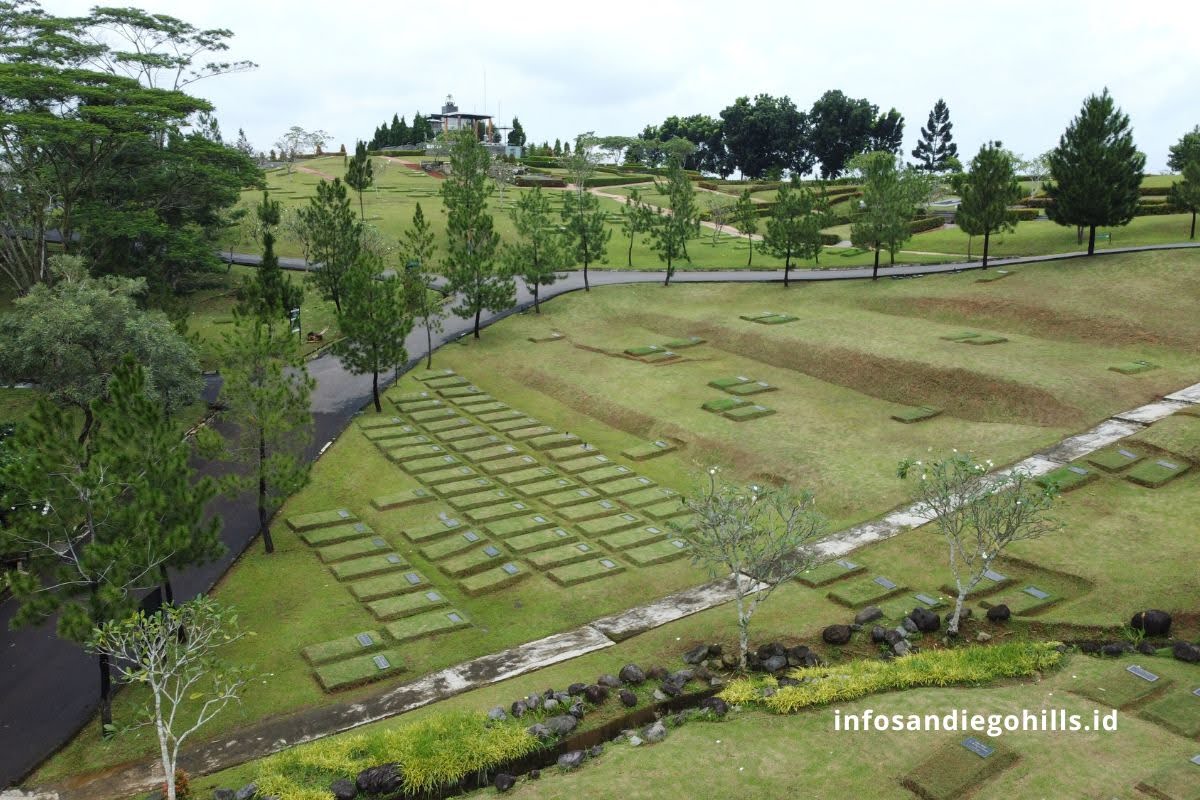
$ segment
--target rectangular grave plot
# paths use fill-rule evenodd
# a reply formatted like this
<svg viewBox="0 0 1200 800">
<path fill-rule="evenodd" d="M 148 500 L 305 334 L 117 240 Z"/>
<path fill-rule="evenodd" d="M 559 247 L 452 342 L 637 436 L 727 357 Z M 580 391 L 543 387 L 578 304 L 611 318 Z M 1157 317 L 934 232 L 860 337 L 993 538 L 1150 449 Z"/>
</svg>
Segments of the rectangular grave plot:
<svg viewBox="0 0 1200 800">
<path fill-rule="evenodd" d="M 1190 469 L 1190 465 L 1180 460 L 1156 459 L 1158 460 L 1146 459 L 1134 467 L 1125 474 L 1126 479 L 1136 484 L 1151 488 L 1157 488 L 1162 486 L 1186 472 Z"/>
<path fill-rule="evenodd" d="M 564 334 L 557 331 L 555 331 L 544 335 L 527 337 L 531 343 L 546 343 L 558 341 L 564 338 Z"/>
<path fill-rule="evenodd" d="M 351 656 L 374 652 L 382 647 L 385 640 L 381 633 L 375 630 L 369 630 L 357 634 L 307 646 L 300 653 L 310 665 L 318 665 L 334 661 Z"/>
<path fill-rule="evenodd" d="M 669 349 L 661 345 L 653 344 L 651 345 L 646 345 L 630 347 L 623 350 L 624 354 L 636 357 L 642 357 L 650 355 L 664 353 Z"/>
<path fill-rule="evenodd" d="M 420 504 L 436 499 L 437 495 L 429 489 L 419 487 L 372 498 L 371 503 L 372 507 L 379 511 L 386 511 Z"/>
<path fill-rule="evenodd" d="M 662 487 L 655 487 L 638 491 L 621 496 L 621 503 L 634 508 L 640 508 L 653 505 L 674 499 L 677 504 L 681 504 L 678 492 Z"/>
<path fill-rule="evenodd" d="M 690 337 L 678 338 L 665 342 L 663 346 L 669 349 L 684 349 L 702 344 L 706 341 L 700 336 L 688 336 Z"/>
<path fill-rule="evenodd" d="M 375 534 L 374 530 L 364 522 L 356 522 L 347 524 L 309 530 L 299 535 L 310 546 L 319 547 L 371 536 Z"/>
<path fill-rule="evenodd" d="M 455 371 L 451 369 L 428 369 L 412 374 L 415 380 L 427 383 L 436 379 L 456 375 Z"/>
<path fill-rule="evenodd" d="M 1185 689 L 1170 692 L 1140 708 L 1139 716 L 1189 739 L 1194 739 L 1200 735 L 1200 697 Z"/>
<path fill-rule="evenodd" d="M 473 522 L 483 524 L 528 514 L 535 510 L 525 501 L 511 501 L 481 507 L 467 511 L 466 516 Z"/>
<path fill-rule="evenodd" d="M 674 533 L 663 526 L 648 525 L 632 529 L 606 535 L 599 538 L 599 542 L 609 549 L 618 551 L 627 550 L 664 539 Z"/>
<path fill-rule="evenodd" d="M 469 385 L 469 381 L 460 375 L 453 375 L 441 377 L 431 379 L 425 382 L 428 387 L 435 389 L 443 389 Z"/>
<path fill-rule="evenodd" d="M 533 466 L 496 476 L 497 480 L 506 486 L 515 487 L 520 487 L 544 482 L 558 477 L 554 470 L 548 467 L 540 466 Z"/>
<path fill-rule="evenodd" d="M 613 515 L 624 510 L 617 501 L 605 499 L 596 499 L 562 508 L 556 512 L 563 519 L 570 522 L 578 522 Z"/>
<path fill-rule="evenodd" d="M 593 519 L 578 523 L 578 527 L 588 536 L 599 536 L 624 530 L 646 524 L 646 520 L 634 514 L 626 512 L 619 514 Z"/>
<path fill-rule="evenodd" d="M 459 482 L 466 479 L 480 476 L 474 468 L 459 464 L 423 473 L 418 477 L 422 482 L 428 485 L 436 487 L 441 491 L 441 487 L 447 484 Z"/>
<path fill-rule="evenodd" d="M 504 489 L 491 489 L 462 495 L 449 500 L 449 505 L 458 510 L 470 510 L 493 504 L 506 502 L 515 499 L 511 491 Z"/>
<path fill-rule="evenodd" d="M 398 405 L 402 404 L 418 402 L 431 399 L 436 399 L 436 395 L 430 391 L 412 391 L 408 392 L 391 392 L 387 394 L 388 399 L 394 404 Z"/>
<path fill-rule="evenodd" d="M 965 331 L 954 333 L 938 337 L 942 340 L 957 343 L 973 338 L 977 338 L 981 335 L 977 332 Z"/>
<path fill-rule="evenodd" d="M 460 553 L 487 541 L 481 534 L 473 530 L 464 530 L 455 535 L 446 537 L 430 543 L 420 548 L 421 555 L 432 561 L 437 561 Z"/>
<path fill-rule="evenodd" d="M 460 465 L 462 461 L 458 456 L 448 454 L 440 456 L 432 456 L 403 462 L 402 467 L 408 473 L 419 476 L 428 473 Z"/>
<path fill-rule="evenodd" d="M 520 431 L 529 428 L 533 428 L 541 424 L 538 420 L 524 415 L 489 423 L 495 430 L 505 433 Z M 511 438 L 518 438 L 516 435 Z"/>
<path fill-rule="evenodd" d="M 553 434 L 555 429 L 548 425 L 534 424 L 535 425 L 518 428 L 511 428 L 506 431 L 506 435 L 511 439 L 522 442 Z"/>
<path fill-rule="evenodd" d="M 912 424 L 928 420 L 936 417 L 943 413 L 941 409 L 936 408 L 929 406 L 916 406 L 914 407 L 909 407 L 891 414 L 890 418 L 895 421 L 905 424 Z"/>
<path fill-rule="evenodd" d="M 365 579 L 349 584 L 349 588 L 353 596 L 361 602 L 370 602 L 401 594 L 406 594 L 429 589 L 429 583 L 421 574 L 410 569 L 406 571 L 402 571 Z"/>
<path fill-rule="evenodd" d="M 1135 787 L 1139 793 L 1138 798 L 1156 798 L 1156 800 L 1195 800 L 1198 796 L 1196 788 L 1200 775 L 1200 753 L 1188 759 L 1180 758 L 1170 765 L 1159 769 L 1146 778 L 1138 782 Z"/>
<path fill-rule="evenodd" d="M 987 608 L 1002 604 L 1008 605 L 1012 614 L 1018 616 L 1033 616 L 1041 613 L 1062 600 L 1060 596 L 1047 591 L 1045 597 L 1038 597 L 1019 589 L 1009 588 L 1002 592 L 993 594 L 980 600 L 980 605 Z"/>
<path fill-rule="evenodd" d="M 579 444 L 581 443 L 580 437 L 575 434 L 567 433 L 554 433 L 536 437 L 529 440 L 529 445 L 534 449 L 538 451 L 543 451 L 552 450 Z"/>
<path fill-rule="evenodd" d="M 1125 669 L 1114 664 L 1103 676 L 1081 684 L 1070 689 L 1071 693 L 1087 698 L 1105 706 L 1121 709 L 1144 705 L 1150 700 L 1169 696 L 1169 691 L 1174 687 L 1171 680 L 1160 677 L 1155 681 L 1147 681 L 1130 673 Z"/>
<path fill-rule="evenodd" d="M 1013 765 L 1017 760 L 1017 755 L 997 741 L 974 737 L 982 746 L 976 751 L 963 745 L 964 735 L 957 734 L 934 751 L 930 756 L 901 778 L 901 784 L 919 797 L 929 800 L 955 800 L 973 793 L 979 786 Z M 990 748 L 991 754 L 982 758 L 978 752 L 987 752 Z"/>
<path fill-rule="evenodd" d="M 404 425 L 374 428 L 364 432 L 364 437 L 371 442 L 386 443 L 380 446 L 399 446 L 429 442 L 428 437 L 418 434 L 412 426 Z"/>
<path fill-rule="evenodd" d="M 480 393 L 461 396 L 451 399 L 451 401 L 461 407 L 468 413 L 473 413 L 473 408 L 486 404 L 496 402 L 496 399 L 490 395 L 480 392 Z"/>
<path fill-rule="evenodd" d="M 413 432 L 411 426 L 407 426 L 402 418 L 397 416 L 371 416 L 360 419 L 357 424 L 359 429 L 365 431 L 380 429 L 397 428 L 403 429 L 408 427 L 408 432 Z"/>
<path fill-rule="evenodd" d="M 333 564 L 368 555 L 384 553 L 390 550 L 390 546 L 383 540 L 378 537 L 366 537 L 318 548 L 316 552 L 323 563 Z"/>
<path fill-rule="evenodd" d="M 840 559 L 826 562 L 800 574 L 797 579 L 801 584 L 811 587 L 822 587 L 854 576 L 861 575 L 866 571 L 866 565 L 846 559 Z"/>
<path fill-rule="evenodd" d="M 333 510 L 293 516 L 287 520 L 288 527 L 292 530 L 298 532 L 359 521 L 357 516 L 347 509 L 338 509 Z"/>
<path fill-rule="evenodd" d="M 552 581 L 561 586 L 567 587 L 615 575 L 625 571 L 626 567 L 613 559 L 604 557 L 576 563 L 555 568 L 548 571 L 547 575 Z"/>
<path fill-rule="evenodd" d="M 386 625 L 386 630 L 399 644 L 439 634 L 448 633 L 470 627 L 471 623 L 465 614 L 452 608 L 448 608 L 412 616 Z"/>
<path fill-rule="evenodd" d="M 487 435 L 487 430 L 480 426 L 474 425 L 469 425 L 451 430 L 441 431 L 435 434 L 440 441 L 448 443 L 452 443 L 467 439 L 471 439 Z"/>
<path fill-rule="evenodd" d="M 442 456 L 448 451 L 442 444 L 419 444 L 411 446 L 388 448 L 387 453 L 388 460 L 401 464 L 421 459 Z"/>
<path fill-rule="evenodd" d="M 752 381 L 727 388 L 725 391 L 736 396 L 742 396 L 753 395 L 768 392 L 775 391 L 779 388 L 764 381 Z"/>
<path fill-rule="evenodd" d="M 430 436 L 424 435 L 411 435 L 400 438 L 384 440 L 375 442 L 376 446 L 385 456 L 391 459 L 391 451 L 399 449 L 404 449 L 423 445 L 436 444 L 435 439 Z"/>
<path fill-rule="evenodd" d="M 479 387 L 469 384 L 446 388 L 439 389 L 438 394 L 444 398 L 451 399 L 458 399 L 476 397 L 487 396 Z"/>
<path fill-rule="evenodd" d="M 418 544 L 422 544 L 443 538 L 456 532 L 460 532 L 466 529 L 465 524 L 458 520 L 451 519 L 446 522 L 440 521 L 405 530 L 403 535 L 411 541 Z M 449 522 L 455 522 L 452 526 Z"/>
<path fill-rule="evenodd" d="M 597 467 L 577 473 L 577 477 L 585 483 L 594 486 L 628 477 L 635 474 L 630 467 L 613 464 L 613 465 Z"/>
<path fill-rule="evenodd" d="M 656 482 L 645 476 L 630 475 L 622 478 L 600 484 L 596 487 L 603 495 L 611 497 L 618 497 L 646 489 L 656 487 Z"/>
<path fill-rule="evenodd" d="M 981 346 L 995 345 L 1008 342 L 1008 338 L 994 335 L 981 335 L 960 341 L 959 343 L 970 345 Z"/>
<path fill-rule="evenodd" d="M 668 498 L 657 503 L 639 508 L 640 513 L 644 513 L 652 519 L 657 520 L 664 520 L 687 512 L 687 508 L 684 506 L 680 497 Z"/>
<path fill-rule="evenodd" d="M 676 443 L 666 440 L 655 440 L 634 446 L 622 451 L 622 455 L 634 461 L 648 460 L 676 450 L 678 446 Z"/>
<path fill-rule="evenodd" d="M 464 457 L 475 463 L 482 463 L 490 461 L 512 458 L 519 455 L 520 451 L 513 445 L 509 444 L 502 444 L 489 447 L 463 454 Z"/>
<path fill-rule="evenodd" d="M 573 480 L 555 475 L 551 477 L 517 487 L 517 492 L 523 496 L 543 498 L 542 502 L 551 507 L 558 507 L 578 502 L 583 502 L 590 498 L 596 498 L 595 493 L 590 492 L 582 497 L 575 495 L 573 500 L 568 495 L 572 492 L 579 489 L 579 485 Z M 552 500 L 547 498 L 557 498 Z"/>
<path fill-rule="evenodd" d="M 330 565 L 330 571 L 340 581 L 352 581 L 393 572 L 409 566 L 405 559 L 395 552 L 381 555 L 371 555 L 337 563 Z"/>
<path fill-rule="evenodd" d="M 498 566 L 459 581 L 459 586 L 464 593 L 473 597 L 500 590 L 526 579 L 530 573 L 527 567 L 518 562 L 507 562 Z"/>
<path fill-rule="evenodd" d="M 444 407 L 439 407 L 417 411 L 410 414 L 411 418 L 427 430 L 436 430 L 427 426 L 432 423 L 442 422 L 453 419 L 460 419 L 456 410 L 452 408 Z"/>
<path fill-rule="evenodd" d="M 476 405 L 469 407 L 469 412 L 481 418 L 485 414 L 490 414 L 496 412 L 507 411 L 511 410 L 507 404 L 496 401 Z"/>
<path fill-rule="evenodd" d="M 636 566 L 642 567 L 665 563 L 689 555 L 689 548 L 685 540 L 678 538 L 671 538 L 666 540 L 655 542 L 626 550 L 623 555 Z"/>
<path fill-rule="evenodd" d="M 532 553 L 528 558 L 529 562 L 537 569 L 542 571 L 595 558 L 603 554 L 597 547 L 585 542 L 576 541 L 563 544 L 559 543 L 555 546 Z"/>
<path fill-rule="evenodd" d="M 703 410 L 718 414 L 723 414 L 729 411 L 753 404 L 751 401 L 736 397 L 723 397 L 705 402 L 701 407 Z"/>
<path fill-rule="evenodd" d="M 494 433 L 481 436 L 467 438 L 454 442 L 449 445 L 450 449 L 456 452 L 467 452 L 479 450 L 499 444 L 503 443 L 502 438 Z"/>
<path fill-rule="evenodd" d="M 516 553 L 523 555 L 537 552 L 575 542 L 578 537 L 566 529 L 560 527 L 531 532 L 506 539 L 505 544 Z"/>
<path fill-rule="evenodd" d="M 398 647 L 324 664 L 315 668 L 314 673 L 318 682 L 326 692 L 349 688 L 396 674 L 404 670 L 403 654 Z"/>
<path fill-rule="evenodd" d="M 849 581 L 837 583 L 827 594 L 827 598 L 834 602 L 851 609 L 857 609 L 867 605 L 874 604 L 907 591 L 907 587 L 893 584 L 892 589 L 878 583 L 872 577 L 861 577 Z"/>
<path fill-rule="evenodd" d="M 438 566 L 446 575 L 455 578 L 460 578 L 481 572 L 507 559 L 508 555 L 496 545 L 486 544 L 442 561 Z"/>
<path fill-rule="evenodd" d="M 1096 451 L 1085 458 L 1091 465 L 1110 473 L 1120 472 L 1141 462 L 1144 456 L 1140 453 L 1122 445 L 1115 445 Z"/>
<path fill-rule="evenodd" d="M 538 466 L 538 461 L 534 456 L 517 454 L 509 457 L 483 463 L 479 466 L 484 472 L 490 475 L 500 475 L 506 473 L 526 470 Z"/>
<path fill-rule="evenodd" d="M 728 419 L 738 422 L 750 421 L 775 414 L 776 410 L 760 404 L 749 404 L 726 412 L 722 415 Z"/>
<path fill-rule="evenodd" d="M 485 531 L 493 536 L 504 539 L 517 535 L 554 527 L 558 524 L 547 514 L 534 514 L 532 515 L 507 519 L 491 523 L 485 526 Z"/>
<path fill-rule="evenodd" d="M 527 416 L 522 412 L 511 408 L 507 409 L 480 413 L 477 408 L 472 410 L 479 419 L 484 422 L 490 424 L 521 418 Z"/>
<path fill-rule="evenodd" d="M 587 457 L 595 457 L 601 454 L 596 446 L 586 443 L 582 443 L 566 447 L 560 448 L 544 453 L 543 456 L 555 462 L 564 462 Z M 607 463 L 607 458 L 601 463 Z"/>
<path fill-rule="evenodd" d="M 442 418 L 432 420 L 422 423 L 422 427 L 429 432 L 442 436 L 447 432 L 457 429 L 472 426 L 471 420 L 465 417 L 457 416 L 446 416 Z"/>
<path fill-rule="evenodd" d="M 438 493 L 442 496 L 451 500 L 451 505 L 455 505 L 451 499 L 461 496 L 475 494 L 488 489 L 494 488 L 493 480 L 481 476 L 454 481 L 438 486 Z"/>
<path fill-rule="evenodd" d="M 439 399 L 432 398 L 422 400 L 400 403 L 396 403 L 396 406 L 399 411 L 410 416 L 418 412 L 423 412 L 435 409 L 442 409 L 446 407 L 445 402 Z"/>
<path fill-rule="evenodd" d="M 573 475 L 586 470 L 611 464 L 611 459 L 604 455 L 598 453 L 593 455 L 589 455 L 559 462 L 557 465 L 558 469 Z"/>
<path fill-rule="evenodd" d="M 1136 361 L 1126 362 L 1114 365 L 1108 367 L 1108 370 L 1124 375 L 1135 375 L 1140 374 L 1158 369 L 1158 365 L 1147 361 L 1137 360 Z"/>
<path fill-rule="evenodd" d="M 790 323 L 798 320 L 799 318 L 791 315 L 783 314 L 774 314 L 762 317 L 753 320 L 756 324 L 775 325 Z"/>
<path fill-rule="evenodd" d="M 1035 482 L 1044 487 L 1054 484 L 1060 492 L 1068 492 L 1086 485 L 1096 480 L 1099 476 L 1099 472 L 1093 468 L 1074 464 L 1056 469 L 1037 478 Z"/>
<path fill-rule="evenodd" d="M 767 311 L 759 311 L 746 314 L 739 315 L 739 319 L 747 321 L 756 321 L 756 320 L 777 315 L 777 312 Z"/>
</svg>

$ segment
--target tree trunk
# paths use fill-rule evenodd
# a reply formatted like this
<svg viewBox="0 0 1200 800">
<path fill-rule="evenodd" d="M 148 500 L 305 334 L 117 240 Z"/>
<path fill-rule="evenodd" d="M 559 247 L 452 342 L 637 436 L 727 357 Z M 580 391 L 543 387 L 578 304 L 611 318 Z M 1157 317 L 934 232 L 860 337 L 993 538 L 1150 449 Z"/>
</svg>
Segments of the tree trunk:
<svg viewBox="0 0 1200 800">
<path fill-rule="evenodd" d="M 539 287 L 539 285 L 536 281 L 533 286 L 533 291 L 535 307 L 535 313 L 540 315 Z"/>
<path fill-rule="evenodd" d="M 164 562 L 159 565 L 161 589 L 164 603 L 168 605 L 174 605 L 174 600 L 173 587 L 171 583 L 167 566 Z"/>
<path fill-rule="evenodd" d="M 747 666 L 747 657 L 749 646 L 748 630 L 749 626 L 749 621 L 744 612 L 744 600 L 740 592 L 737 594 L 737 605 L 739 636 L 739 666 L 742 671 L 746 670 Z M 740 581 L 741 575 L 735 573 L 735 581 Z"/>
<path fill-rule="evenodd" d="M 1094 255 L 1095 249 L 1095 242 L 1096 226 L 1089 226 L 1088 249 L 1088 256 Z"/>
<path fill-rule="evenodd" d="M 632 251 L 634 243 L 634 236 L 635 235 L 631 234 L 629 244 L 627 256 L 627 266 L 632 268 Z"/>
<path fill-rule="evenodd" d="M 360 215 L 361 219 L 365 222 L 365 210 L 363 200 L 363 192 L 359 190 L 360 208 Z"/>
<path fill-rule="evenodd" d="M 583 262 L 584 272 L 585 291 L 590 292 L 590 287 L 588 269 L 588 260 L 585 258 Z"/>
<path fill-rule="evenodd" d="M 426 317 L 427 345 L 427 369 L 432 369 L 432 333 L 430 321 Z"/>
<path fill-rule="evenodd" d="M 785 267 L 784 284 L 785 288 L 788 288 L 790 284 L 789 282 L 790 274 L 790 252 L 785 259 Z"/>
<path fill-rule="evenodd" d="M 1196 221 L 1197 213 L 1198 212 L 1192 211 L 1191 228 L 1189 238 L 1190 240 L 1195 238 Z"/>
<path fill-rule="evenodd" d="M 106 738 L 112 735 L 111 727 L 113 723 L 112 712 L 112 699 L 111 668 L 108 654 L 102 652 L 98 657 L 98 663 L 100 682 L 100 717 L 102 729 L 102 735 Z"/>
<path fill-rule="evenodd" d="M 1084 235 L 1084 226 L 1077 226 L 1077 244 L 1082 246 Z"/>
<path fill-rule="evenodd" d="M 373 398 L 375 410 L 379 414 L 382 410 L 382 406 L 380 401 L 379 384 L 378 377 L 379 379 L 379 372 L 377 370 L 373 372 Z"/>
<path fill-rule="evenodd" d="M 982 269 L 986 270 L 988 262 L 990 233 L 985 231 L 984 238 L 984 244 L 982 262 Z"/>
<path fill-rule="evenodd" d="M 77 441 L 81 444 L 86 441 L 93 427 L 94 421 L 94 416 L 90 405 L 84 404 L 83 409 L 84 421 L 82 429 Z"/>
<path fill-rule="evenodd" d="M 265 470 L 266 452 L 265 432 L 260 428 L 259 432 L 258 493 L 258 503 L 259 531 L 264 543 L 265 553 L 270 554 L 274 552 L 274 547 L 269 528 L 266 504 L 267 492 L 267 482 Z"/>
<path fill-rule="evenodd" d="M 748 267 L 752 265 L 753 249 L 753 241 L 749 233 L 747 236 L 749 247 L 749 254 L 747 264 Z"/>
<path fill-rule="evenodd" d="M 879 245 L 876 241 L 874 249 L 874 259 L 872 280 L 877 280 L 878 276 L 879 260 Z"/>
<path fill-rule="evenodd" d="M 474 327 L 474 338 L 479 340 L 480 336 L 480 327 L 481 307 L 477 307 L 475 314 Z"/>
<path fill-rule="evenodd" d="M 952 637 L 958 635 L 962 612 L 964 605 L 966 592 L 960 590 L 956 598 L 955 608 L 947 623 L 947 633 Z"/>
</svg>

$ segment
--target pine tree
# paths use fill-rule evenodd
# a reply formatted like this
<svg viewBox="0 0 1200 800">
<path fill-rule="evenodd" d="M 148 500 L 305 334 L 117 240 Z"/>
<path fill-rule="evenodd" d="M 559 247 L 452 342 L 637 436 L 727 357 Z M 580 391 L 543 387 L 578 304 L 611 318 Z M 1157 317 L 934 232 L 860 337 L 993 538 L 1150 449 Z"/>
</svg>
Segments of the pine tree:
<svg viewBox="0 0 1200 800">
<path fill-rule="evenodd" d="M 1178 209 L 1182 211 L 1191 212 L 1191 223 L 1189 239 L 1195 238 L 1197 212 L 1200 212 L 1200 152 L 1196 157 L 1182 165 L 1182 180 L 1172 184 L 1169 202 Z"/>
<path fill-rule="evenodd" d="M 632 188 L 622 209 L 622 230 L 629 238 L 627 253 L 627 266 L 632 267 L 632 253 L 636 236 L 649 232 L 654 221 L 654 214 L 642 199 L 638 188 Z"/>
<path fill-rule="evenodd" d="M 825 225 L 827 218 L 816 196 L 809 188 L 800 186 L 794 177 L 791 182 L 780 185 L 776 202 L 767 223 L 763 246 L 770 254 L 785 260 L 784 286 L 788 288 L 792 258 L 818 260 L 822 245 L 821 230 Z"/>
<path fill-rule="evenodd" d="M 409 359 L 404 341 L 414 325 L 403 290 L 402 280 L 396 275 L 382 276 L 383 267 L 380 258 L 364 251 L 347 276 L 345 295 L 345 311 L 338 315 L 339 328 L 343 336 L 334 349 L 345 366 L 354 374 L 371 374 L 374 406 L 377 413 L 382 411 L 379 389 L 379 373 L 403 364 Z"/>
<path fill-rule="evenodd" d="M 1088 255 L 1094 254 L 1096 227 L 1101 226 L 1121 226 L 1129 224 L 1136 212 L 1146 157 L 1136 149 L 1128 116 L 1117 108 L 1107 88 L 1098 96 L 1089 96 L 1060 139 L 1059 145 L 1049 154 L 1051 178 L 1044 189 L 1053 202 L 1046 210 L 1050 219 L 1060 224 L 1088 229 Z"/>
<path fill-rule="evenodd" d="M 652 246 L 665 265 L 664 286 L 668 286 L 675 271 L 675 262 L 680 259 L 687 259 L 687 241 L 699 234 L 699 211 L 695 197 L 695 189 L 682 167 L 682 159 L 675 153 L 669 158 L 665 180 L 655 180 L 656 192 L 668 197 L 669 213 L 660 208 L 651 232 Z"/>
<path fill-rule="evenodd" d="M 433 258 L 436 248 L 435 236 L 423 213 L 420 203 L 416 203 L 411 226 L 402 233 L 400 244 L 402 259 L 405 263 L 404 272 L 405 295 L 408 308 L 413 317 L 421 320 L 427 335 L 427 354 L 426 369 L 432 368 L 432 336 L 435 331 L 441 332 L 444 309 L 441 296 L 430 288 L 435 276 Z"/>
<path fill-rule="evenodd" d="M 749 189 L 744 189 L 733 208 L 732 222 L 739 231 L 746 236 L 749 248 L 747 267 L 751 266 L 753 254 L 753 237 L 758 231 L 758 211 L 757 206 L 752 199 Z"/>
<path fill-rule="evenodd" d="M 590 291 L 589 264 L 607 261 L 607 244 L 613 233 L 606 223 L 607 214 L 600 206 L 599 199 L 593 194 L 578 186 L 575 191 L 564 192 L 561 213 L 569 252 L 573 253 L 573 263 L 583 264 L 585 291 Z"/>
<path fill-rule="evenodd" d="M 336 311 L 340 314 L 345 276 L 353 264 L 357 261 L 362 248 L 362 222 L 354 217 L 345 184 L 336 178 L 331 182 L 321 180 L 307 208 L 301 208 L 301 223 L 310 246 L 310 254 L 317 267 L 309 273 L 309 279 L 321 290 L 323 298 L 334 302 Z"/>
<path fill-rule="evenodd" d="M 1182 173 L 1186 164 L 1191 161 L 1200 159 L 1200 126 L 1195 126 L 1192 130 L 1184 134 L 1177 143 L 1169 147 L 1167 163 L 1169 169 L 1177 173 Z"/>
<path fill-rule="evenodd" d="M 401 131 L 400 122 L 398 114 L 394 114 L 388 130 L 388 146 L 398 146 L 402 144 L 401 137 Z"/>
<path fill-rule="evenodd" d="M 1023 193 L 1015 173 L 1012 155 L 1002 148 L 1000 142 L 991 142 L 984 145 L 972 160 L 969 171 L 959 179 L 957 189 L 961 199 L 955 218 L 957 226 L 970 236 L 980 235 L 984 236 L 983 269 L 987 268 L 990 237 L 992 233 L 1014 230 L 1018 216 L 1008 207 L 1020 199 Z"/>
<path fill-rule="evenodd" d="M 271 200 L 268 192 L 264 189 L 262 202 L 255 209 L 261 233 L 263 252 L 260 264 L 253 277 L 244 283 L 239 290 L 239 313 L 252 316 L 267 324 L 288 319 L 291 311 L 300 307 L 303 297 L 303 289 L 292 284 L 290 277 L 284 274 L 274 249 L 275 239 L 274 231 L 282 219 L 280 202 Z"/>
<path fill-rule="evenodd" d="M 556 138 L 553 148 L 552 154 L 557 157 L 562 155 L 562 145 L 561 140 Z"/>
<path fill-rule="evenodd" d="M 540 187 L 535 187 L 521 196 L 510 212 L 516 233 L 516 241 L 505 246 L 504 257 L 509 271 L 522 277 L 528 290 L 533 293 L 536 314 L 540 314 L 540 287 L 553 285 L 559 278 L 559 271 L 565 269 L 570 258 L 569 245 L 552 220 L 549 200 L 544 196 Z"/>
<path fill-rule="evenodd" d="M 522 126 L 518 118 L 514 116 L 512 123 L 512 128 L 508 134 L 507 143 L 512 146 L 523 146 L 526 141 L 526 135 Z"/>
<path fill-rule="evenodd" d="M 409 127 L 404 116 L 401 116 L 398 128 L 398 140 L 397 144 L 401 146 L 411 145 L 412 132 Z"/>
<path fill-rule="evenodd" d="M 482 310 L 503 311 L 515 304 L 515 285 L 511 275 L 497 264 L 496 257 L 499 241 L 486 203 L 493 189 L 488 174 L 490 155 L 469 129 L 453 134 L 450 157 L 451 172 L 442 185 L 443 202 L 447 210 L 447 253 L 445 269 L 449 292 L 460 295 L 463 301 L 452 310 L 462 318 L 474 318 L 474 337 L 479 339 Z"/>
<path fill-rule="evenodd" d="M 928 172 L 938 172 L 944 169 L 949 158 L 957 158 L 957 146 L 953 141 L 952 131 L 953 125 L 950 121 L 948 105 L 940 97 L 930 112 L 926 126 L 921 128 L 919 140 L 911 155 L 918 161 L 917 166 Z"/>
<path fill-rule="evenodd" d="M 345 183 L 357 192 L 360 200 L 360 217 L 365 222 L 365 209 L 363 201 L 363 193 L 372 186 L 374 182 L 373 163 L 367 151 L 365 142 L 360 140 L 356 144 L 355 155 L 351 158 L 345 174 Z"/>
<path fill-rule="evenodd" d="M 428 119 L 419 113 L 414 115 L 414 121 L 411 128 L 409 144 L 417 145 L 428 141 L 432 139 L 432 129 Z"/>
</svg>

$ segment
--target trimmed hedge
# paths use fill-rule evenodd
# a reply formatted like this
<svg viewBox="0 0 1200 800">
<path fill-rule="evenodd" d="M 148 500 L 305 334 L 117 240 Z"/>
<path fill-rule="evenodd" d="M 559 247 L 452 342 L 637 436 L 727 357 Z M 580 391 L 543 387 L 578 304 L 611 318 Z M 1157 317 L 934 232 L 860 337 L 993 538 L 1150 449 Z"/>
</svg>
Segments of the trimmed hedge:
<svg viewBox="0 0 1200 800">
<path fill-rule="evenodd" d="M 1018 205 L 1026 208 L 1043 209 L 1054 206 L 1054 202 L 1053 198 L 1046 196 L 1035 196 L 1022 199 Z"/>
<path fill-rule="evenodd" d="M 821 241 L 824 246 L 837 246 L 842 240 L 841 234 L 821 233 Z"/>
<path fill-rule="evenodd" d="M 936 229 L 942 227 L 946 222 L 945 218 L 938 216 L 933 216 L 929 217 L 922 217 L 908 221 L 909 230 L 914 234 Z"/>
<path fill-rule="evenodd" d="M 1154 203 L 1139 203 L 1135 210 L 1135 216 L 1148 216 L 1169 215 L 1181 213 L 1185 213 L 1173 205 L 1169 202 L 1158 202 Z"/>
<path fill-rule="evenodd" d="M 650 181 L 652 176 L 643 174 L 629 173 L 631 174 L 615 175 L 604 177 L 592 177 L 587 180 L 586 185 L 590 188 L 599 188 L 626 185 Z"/>
<path fill-rule="evenodd" d="M 1041 213 L 1039 209 L 1035 208 L 1013 208 L 1008 209 L 1015 214 L 1018 221 L 1032 221 L 1037 219 Z"/>
</svg>

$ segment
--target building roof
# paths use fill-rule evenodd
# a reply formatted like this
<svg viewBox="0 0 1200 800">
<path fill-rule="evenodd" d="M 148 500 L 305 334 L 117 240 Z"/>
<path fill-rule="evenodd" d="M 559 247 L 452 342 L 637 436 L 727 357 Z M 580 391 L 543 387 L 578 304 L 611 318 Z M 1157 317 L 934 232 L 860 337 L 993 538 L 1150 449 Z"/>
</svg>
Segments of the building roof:
<svg viewBox="0 0 1200 800">
<path fill-rule="evenodd" d="M 458 118 L 478 120 L 489 119 L 494 118 L 490 115 L 476 114 L 461 112 L 443 113 L 427 115 L 427 119 L 435 119 Z"/>
</svg>

